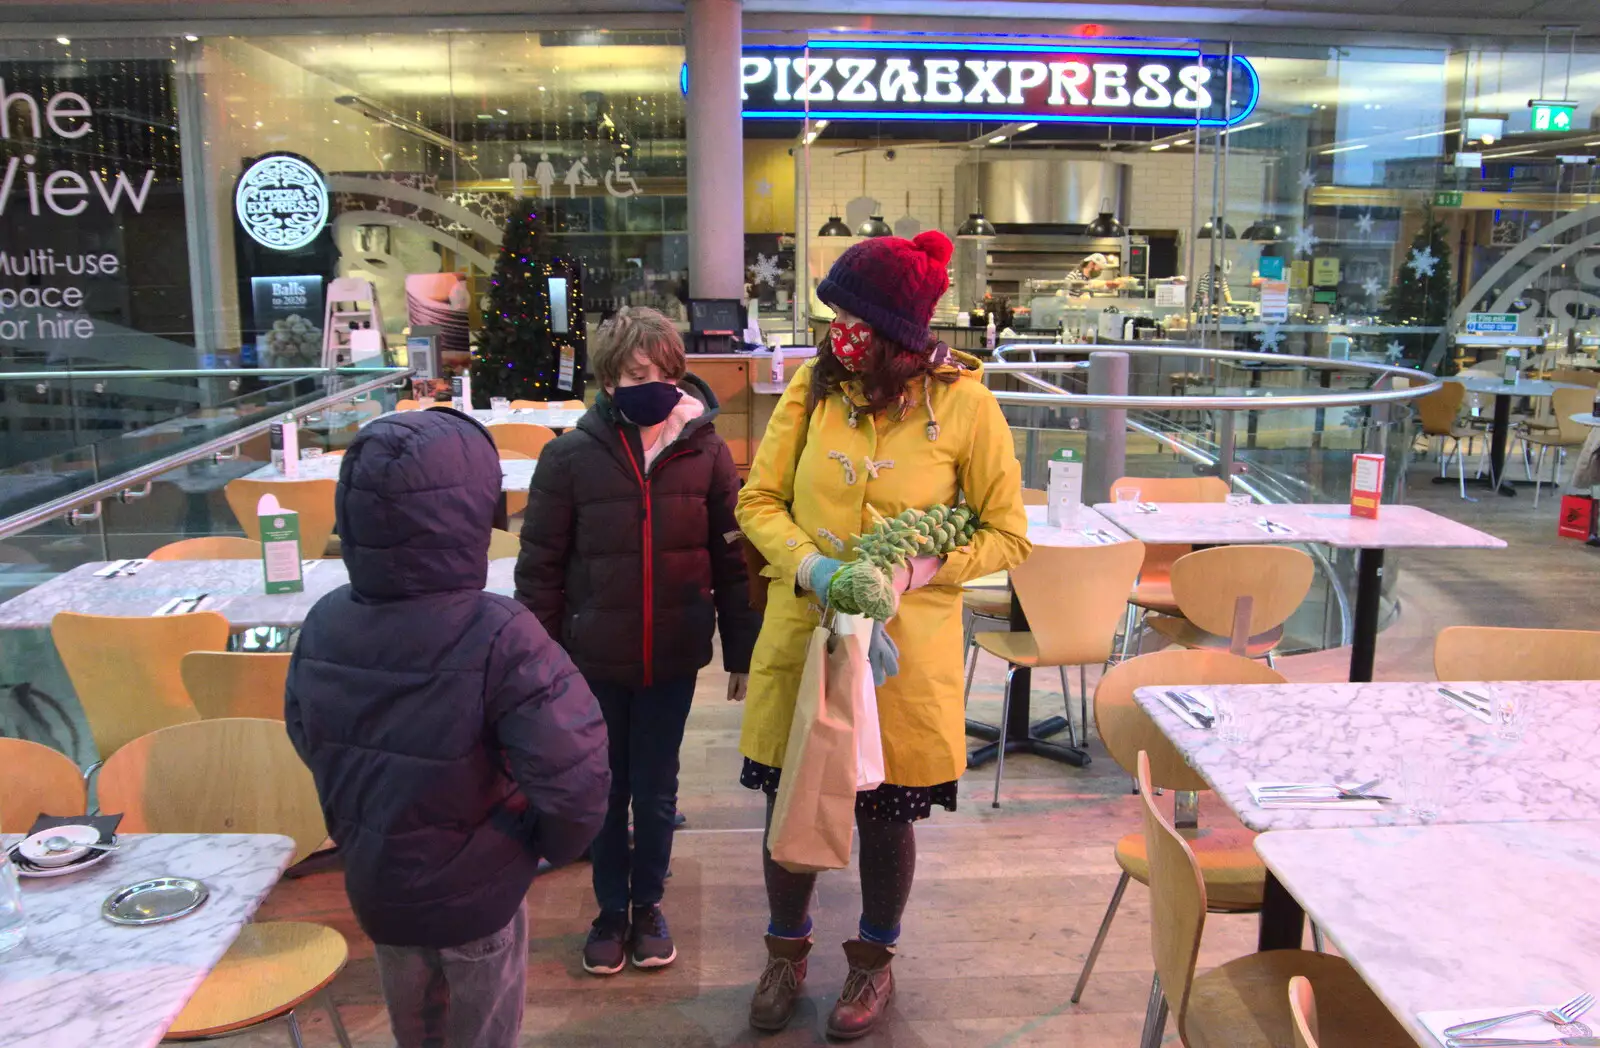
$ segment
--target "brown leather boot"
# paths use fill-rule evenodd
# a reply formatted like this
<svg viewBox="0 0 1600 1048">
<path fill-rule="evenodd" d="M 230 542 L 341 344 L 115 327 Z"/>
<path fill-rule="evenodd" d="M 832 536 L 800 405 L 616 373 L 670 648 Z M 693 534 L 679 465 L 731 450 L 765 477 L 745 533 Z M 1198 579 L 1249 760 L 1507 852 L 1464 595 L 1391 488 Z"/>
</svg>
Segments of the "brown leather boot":
<svg viewBox="0 0 1600 1048">
<path fill-rule="evenodd" d="M 845 984 L 827 1022 L 827 1034 L 835 1039 L 850 1040 L 862 1037 L 871 1031 L 880 1020 L 893 994 L 894 980 L 890 966 L 895 948 L 871 943 L 857 939 L 842 943 L 850 967 Z"/>
<path fill-rule="evenodd" d="M 800 996 L 800 988 L 806 976 L 808 955 L 812 947 L 811 938 L 793 939 L 767 935 L 765 939 L 769 955 L 768 963 L 761 975 L 750 1005 L 749 1020 L 752 1027 L 764 1031 L 781 1031 L 792 1018 Z"/>
</svg>

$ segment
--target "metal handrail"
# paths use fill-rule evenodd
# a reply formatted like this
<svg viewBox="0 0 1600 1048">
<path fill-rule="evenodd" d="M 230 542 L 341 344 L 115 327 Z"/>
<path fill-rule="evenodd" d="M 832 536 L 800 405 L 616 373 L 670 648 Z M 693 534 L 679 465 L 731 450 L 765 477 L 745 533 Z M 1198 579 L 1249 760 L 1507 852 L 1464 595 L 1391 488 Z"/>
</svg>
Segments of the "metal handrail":
<svg viewBox="0 0 1600 1048">
<path fill-rule="evenodd" d="M 345 367 L 334 369 L 318 367 L 299 368 L 220 368 L 198 369 L 145 369 L 129 368 L 119 369 L 35 371 L 31 372 L 0 372 L 0 381 L 32 381 L 60 379 L 119 378 L 249 377 L 293 375 L 300 376 L 323 374 L 331 372 L 341 374 L 359 374 L 373 372 L 374 368 Z"/>
<path fill-rule="evenodd" d="M 1280 410 L 1382 404 L 1412 400 L 1442 388 L 1442 379 L 1428 373 L 1400 366 L 1250 351 L 1216 350 L 1197 347 L 1070 344 L 1042 346 L 1008 344 L 993 351 L 1000 363 L 984 363 L 984 373 L 1027 373 L 1081 369 L 1081 362 L 1014 362 L 1006 359 L 1007 351 L 1059 350 L 1069 352 L 1116 352 L 1134 355 L 1179 356 L 1292 365 L 1319 370 L 1370 372 L 1381 379 L 1405 378 L 1424 383 L 1403 389 L 1330 390 L 1281 396 L 1266 390 L 1260 396 L 1242 397 L 1194 395 L 1108 395 L 1065 392 L 1061 394 L 993 391 L 999 402 L 1031 405 L 1066 404 L 1081 407 L 1167 409 L 1181 404 L 1185 410 Z"/>
<path fill-rule="evenodd" d="M 134 469 L 68 495 L 63 496 L 0 520 L 0 538 L 8 537 L 58 517 L 68 516 L 83 507 L 92 505 L 131 489 L 135 489 L 167 472 L 241 444 L 252 437 L 268 432 L 272 424 L 285 413 L 298 419 L 393 384 L 415 373 L 411 368 L 396 368 L 379 377 L 280 413 L 274 410 L 273 417 L 234 430 L 201 444 Z"/>
</svg>

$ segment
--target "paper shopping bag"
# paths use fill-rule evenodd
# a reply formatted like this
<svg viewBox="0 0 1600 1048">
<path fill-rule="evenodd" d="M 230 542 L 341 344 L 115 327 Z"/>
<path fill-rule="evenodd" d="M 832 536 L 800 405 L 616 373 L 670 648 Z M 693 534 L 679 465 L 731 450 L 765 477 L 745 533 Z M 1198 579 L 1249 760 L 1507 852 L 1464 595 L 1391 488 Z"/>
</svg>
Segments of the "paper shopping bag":
<svg viewBox="0 0 1600 1048">
<path fill-rule="evenodd" d="M 848 644 L 825 627 L 815 628 L 809 643 L 767 842 L 774 861 L 795 873 L 845 868 L 848 864 L 853 836 L 857 762 L 853 698 L 847 682 L 851 663 Z"/>
<path fill-rule="evenodd" d="M 1559 536 L 1583 540 L 1589 537 L 1591 529 L 1591 517 L 1593 510 L 1593 501 L 1588 496 L 1570 495 L 1563 495 L 1561 499 L 1558 527 Z"/>
<path fill-rule="evenodd" d="M 863 791 L 875 789 L 885 781 L 884 760 L 875 686 L 867 656 L 873 625 L 872 620 L 865 616 L 840 614 L 835 625 L 836 646 L 829 658 L 828 687 L 847 688 L 851 697 L 855 730 L 857 765 L 856 790 Z"/>
</svg>

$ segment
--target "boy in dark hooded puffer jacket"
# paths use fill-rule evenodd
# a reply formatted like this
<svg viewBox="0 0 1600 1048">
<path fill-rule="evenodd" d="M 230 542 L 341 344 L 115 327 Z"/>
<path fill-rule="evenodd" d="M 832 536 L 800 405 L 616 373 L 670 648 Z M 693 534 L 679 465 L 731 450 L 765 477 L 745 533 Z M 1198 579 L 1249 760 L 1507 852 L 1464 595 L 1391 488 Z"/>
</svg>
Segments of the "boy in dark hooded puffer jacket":
<svg viewBox="0 0 1600 1048">
<path fill-rule="evenodd" d="M 351 905 L 363 930 L 373 939 L 383 991 L 399 1047 L 511 1048 L 519 1043 L 527 955 L 524 898 L 542 856 L 557 865 L 579 856 L 601 827 L 610 783 L 606 731 L 595 698 L 565 653 L 517 601 L 484 592 L 491 524 L 501 485 L 499 457 L 485 428 L 467 416 L 442 409 L 380 417 L 361 431 L 344 455 L 336 497 L 337 525 L 351 582 L 322 598 L 308 615 L 290 667 L 285 719 L 291 739 L 313 773 L 330 833 L 340 846 Z"/>
</svg>

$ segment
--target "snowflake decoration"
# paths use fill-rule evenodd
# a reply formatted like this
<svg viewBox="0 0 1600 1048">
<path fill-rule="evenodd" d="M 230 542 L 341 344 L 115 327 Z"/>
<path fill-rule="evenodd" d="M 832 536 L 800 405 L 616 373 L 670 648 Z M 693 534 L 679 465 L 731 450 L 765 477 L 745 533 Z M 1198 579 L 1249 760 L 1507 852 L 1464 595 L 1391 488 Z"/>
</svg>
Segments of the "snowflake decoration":
<svg viewBox="0 0 1600 1048">
<path fill-rule="evenodd" d="M 1425 247 L 1413 250 L 1406 265 L 1414 271 L 1419 277 L 1432 277 L 1439 260 L 1432 252 L 1430 248 Z"/>
<path fill-rule="evenodd" d="M 1298 184 L 1302 191 L 1308 190 L 1316 186 L 1316 177 L 1313 171 L 1307 169 L 1302 171 L 1298 177 Z"/>
<path fill-rule="evenodd" d="M 1309 226 L 1304 226 L 1296 230 L 1291 239 L 1297 254 L 1310 255 L 1321 240 Z"/>
<path fill-rule="evenodd" d="M 1368 277 L 1362 284 L 1362 289 L 1368 298 L 1375 298 L 1383 289 L 1383 285 L 1376 277 Z"/>
<path fill-rule="evenodd" d="M 1390 341 L 1387 345 L 1385 353 L 1386 359 L 1391 363 L 1397 363 L 1404 357 L 1404 347 L 1399 341 Z"/>
<path fill-rule="evenodd" d="M 763 177 L 754 184 L 754 188 L 757 195 L 764 198 L 770 197 L 774 188 L 772 183 L 767 179 Z"/>
<path fill-rule="evenodd" d="M 1266 326 L 1264 330 L 1256 334 L 1255 338 L 1264 352 L 1276 352 L 1284 341 L 1285 337 L 1278 324 L 1274 323 Z"/>
<path fill-rule="evenodd" d="M 756 284 L 765 284 L 775 287 L 780 273 L 779 260 L 777 256 L 766 256 L 758 252 L 756 262 L 748 267 Z"/>
<path fill-rule="evenodd" d="M 1360 235 L 1365 238 L 1371 236 L 1374 230 L 1375 222 L 1371 212 L 1364 212 L 1356 219 L 1356 228 Z"/>
<path fill-rule="evenodd" d="M 1362 407 L 1351 407 L 1344 412 L 1343 419 L 1343 426 L 1348 429 L 1358 429 L 1366 424 L 1366 409 Z"/>
</svg>

